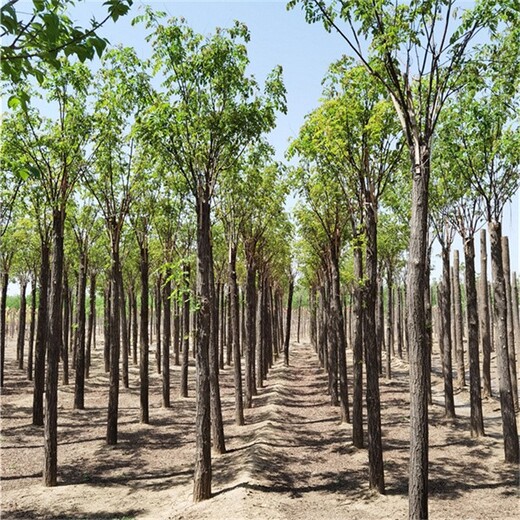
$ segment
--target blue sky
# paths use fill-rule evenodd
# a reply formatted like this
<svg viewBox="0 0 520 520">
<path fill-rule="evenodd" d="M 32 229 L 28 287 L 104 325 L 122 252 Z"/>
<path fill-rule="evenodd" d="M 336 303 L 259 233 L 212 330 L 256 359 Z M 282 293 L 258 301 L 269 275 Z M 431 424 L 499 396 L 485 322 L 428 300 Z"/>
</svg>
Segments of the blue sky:
<svg viewBox="0 0 520 520">
<path fill-rule="evenodd" d="M 101 32 L 112 44 L 133 46 L 142 58 L 150 57 L 151 49 L 145 38 L 148 31 L 141 25 L 131 26 L 131 19 L 141 13 L 144 5 L 148 5 L 157 10 L 166 12 L 168 16 L 184 17 L 197 32 L 209 34 L 218 26 L 230 27 L 236 19 L 248 25 L 251 35 L 248 51 L 251 63 L 250 71 L 262 85 L 267 74 L 277 65 L 282 65 L 287 93 L 288 115 L 279 114 L 277 128 L 269 136 L 271 144 L 275 147 L 278 159 L 283 160 L 289 139 L 296 136 L 305 116 L 318 105 L 322 90 L 321 83 L 329 65 L 347 51 L 345 42 L 335 32 L 327 33 L 320 24 L 308 25 L 299 7 L 286 11 L 286 1 L 245 0 L 227 1 L 171 1 L 167 2 L 134 0 L 131 13 L 114 24 L 110 22 L 105 25 Z M 520 198 L 518 193 L 513 204 L 507 206 L 504 215 L 504 234 L 510 235 L 512 269 L 520 272 L 519 237 L 518 229 Z M 100 20 L 106 11 L 101 0 L 79 1 L 71 16 L 79 25 L 86 26 L 93 16 Z M 433 263 L 439 264 L 436 248 Z M 462 246 L 459 240 L 454 246 L 461 250 Z M 434 276 L 438 276 L 438 267 L 434 272 Z"/>
</svg>

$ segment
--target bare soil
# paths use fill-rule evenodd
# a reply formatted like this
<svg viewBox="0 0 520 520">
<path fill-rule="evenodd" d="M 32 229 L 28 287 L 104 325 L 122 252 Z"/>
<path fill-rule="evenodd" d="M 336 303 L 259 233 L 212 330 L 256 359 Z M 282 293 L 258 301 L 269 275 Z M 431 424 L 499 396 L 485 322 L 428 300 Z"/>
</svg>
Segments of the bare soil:
<svg viewBox="0 0 520 520">
<path fill-rule="evenodd" d="M 139 424 L 138 367 L 131 367 L 130 389 L 121 389 L 118 446 L 110 447 L 105 444 L 108 377 L 102 370 L 101 349 L 94 351 L 92 375 L 86 386 L 86 411 L 73 411 L 73 370 L 69 387 L 61 387 L 59 397 L 59 485 L 53 489 L 42 486 L 43 428 L 31 426 L 32 385 L 15 365 L 13 341 L 8 342 L 5 384 L 1 399 L 1 519 L 145 519 L 149 520 L 344 519 L 407 519 L 407 474 L 409 431 L 409 395 L 406 361 L 394 360 L 393 380 L 381 379 L 383 441 L 387 495 L 382 496 L 368 490 L 367 451 L 352 447 L 350 424 L 340 424 L 338 409 L 329 405 L 326 376 L 309 344 L 292 344 L 290 367 L 285 367 L 279 358 L 250 410 L 246 410 L 246 426 L 233 425 L 233 401 L 232 368 L 227 367 L 221 372 L 227 453 L 213 458 L 213 499 L 197 504 L 192 503 L 192 462 L 194 458 L 194 367 L 190 366 L 190 398 L 178 398 L 179 367 L 172 368 L 172 408 L 161 408 L 160 377 L 152 366 L 150 425 Z M 519 519 L 519 468 L 504 464 L 499 403 L 494 398 L 484 401 L 486 437 L 472 440 L 469 433 L 469 396 L 466 388 L 456 394 L 457 420 L 451 423 L 443 419 L 442 381 L 434 375 L 433 404 L 430 408 L 430 519 Z"/>
</svg>

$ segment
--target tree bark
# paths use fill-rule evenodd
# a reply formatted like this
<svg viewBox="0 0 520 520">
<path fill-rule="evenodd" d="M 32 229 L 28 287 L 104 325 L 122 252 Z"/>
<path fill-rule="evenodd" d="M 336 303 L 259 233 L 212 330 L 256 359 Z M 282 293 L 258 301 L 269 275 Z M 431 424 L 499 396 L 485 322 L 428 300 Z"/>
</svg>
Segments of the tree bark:
<svg viewBox="0 0 520 520">
<path fill-rule="evenodd" d="M 244 413 L 242 384 L 241 363 L 239 336 L 239 300 L 236 267 L 237 250 L 236 245 L 230 243 L 229 252 L 229 260 L 228 264 L 229 272 L 230 313 L 232 326 L 230 332 L 230 339 L 232 343 L 233 355 L 233 360 L 235 395 L 235 423 L 238 425 L 244 425 Z"/>
<path fill-rule="evenodd" d="M 245 408 L 251 408 L 252 404 L 252 396 L 256 394 L 255 376 L 256 324 L 256 269 L 254 261 L 252 257 L 253 253 L 249 252 L 249 255 L 246 251 L 247 268 L 246 281 L 246 332 L 244 353 L 245 363 Z"/>
<path fill-rule="evenodd" d="M 63 341 L 62 332 L 62 306 L 64 253 L 63 242 L 65 214 L 65 206 L 53 210 L 52 237 L 53 246 L 51 280 L 50 285 L 50 303 L 49 342 L 47 348 L 47 372 L 45 390 L 44 437 L 44 456 L 43 479 L 44 485 L 48 487 L 57 486 L 57 450 L 58 440 L 57 436 L 58 374 L 59 359 Z"/>
<path fill-rule="evenodd" d="M 126 300 L 125 295 L 123 277 L 122 269 L 121 268 L 118 274 L 120 317 L 121 343 L 122 365 L 122 380 L 124 388 L 129 388 L 129 349 L 130 345 L 129 338 Z"/>
<path fill-rule="evenodd" d="M 34 274 L 31 285 L 31 317 L 29 338 L 28 347 L 27 375 L 27 379 L 32 382 L 33 378 L 34 354 L 34 342 L 36 322 L 36 307 L 37 303 L 36 292 L 37 288 L 36 279 L 36 274 Z"/>
<path fill-rule="evenodd" d="M 140 362 L 139 366 L 140 380 L 140 422 L 144 424 L 149 424 L 149 325 L 149 255 L 147 237 L 141 237 L 139 246 L 140 250 L 140 267 L 141 289 L 140 324 L 140 339 L 139 346 Z"/>
<path fill-rule="evenodd" d="M 505 458 L 506 462 L 519 464 L 519 443 L 512 390 L 511 375 L 509 364 L 507 337 L 507 304 L 506 300 L 501 241 L 501 224 L 496 221 L 489 221 L 488 225 L 491 245 L 491 261 L 494 295 L 493 308 L 494 320 L 496 328 L 495 341 L 495 346 L 497 362 L 497 372 L 501 409 Z"/>
<path fill-rule="evenodd" d="M 450 250 L 447 245 L 442 248 L 442 264 L 443 268 L 439 294 L 440 322 L 441 337 L 439 339 L 442 349 L 442 361 L 444 388 L 445 412 L 445 417 L 451 419 L 455 418 L 455 411 L 453 387 L 452 352 L 451 329 L 451 310 L 452 306 L 451 299 L 451 283 Z"/>
<path fill-rule="evenodd" d="M 199 194 L 196 202 L 197 218 L 197 294 L 198 309 L 197 316 L 196 356 L 197 381 L 196 410 L 196 443 L 193 498 L 195 502 L 211 498 L 212 467 L 211 454 L 211 405 L 210 390 L 211 362 L 209 353 L 211 337 L 212 297 L 210 272 L 211 268 L 210 205 L 208 194 Z"/>
<path fill-rule="evenodd" d="M 364 448 L 363 417 L 363 315 L 363 288 L 362 283 L 364 271 L 363 266 L 363 258 L 362 249 L 356 246 L 353 251 L 354 261 L 354 276 L 356 280 L 353 296 L 354 326 L 353 357 L 353 396 L 352 419 L 352 426 L 353 444 L 358 448 Z"/>
<path fill-rule="evenodd" d="M 465 238 L 464 244 L 465 276 L 468 333 L 468 350 L 470 375 L 470 411 L 471 435 L 478 437 L 484 435 L 484 427 L 482 410 L 480 376 L 479 347 L 478 324 L 479 324 L 478 313 L 478 305 L 476 285 L 474 240 L 473 236 Z"/>
<path fill-rule="evenodd" d="M 289 290 L 287 307 L 286 326 L 284 346 L 284 362 L 285 366 L 289 366 L 289 350 L 290 338 L 291 324 L 292 304 L 294 288 L 294 280 L 292 276 L 289 285 Z M 299 319 L 300 313 L 298 313 L 298 344 L 299 342 Z"/>
<path fill-rule="evenodd" d="M 428 357 L 424 300 L 426 272 L 428 197 L 430 149 L 425 143 L 415 147 L 412 154 L 412 203 L 411 212 L 407 287 L 408 291 L 409 356 L 410 368 L 410 452 L 409 475 L 409 518 L 427 520 L 428 516 L 428 394 L 427 381 Z"/>
<path fill-rule="evenodd" d="M 465 375 L 464 349 L 463 332 L 463 320 L 462 305 L 460 283 L 459 251 L 455 249 L 454 253 L 453 278 L 452 282 L 454 289 L 453 295 L 455 308 L 455 313 L 454 317 L 455 321 L 455 348 L 457 367 L 457 383 L 459 388 L 466 386 Z"/>
<path fill-rule="evenodd" d="M 83 410 L 84 406 L 85 378 L 85 357 L 86 307 L 86 293 L 87 271 L 87 258 L 85 252 L 81 252 L 78 279 L 78 312 L 77 335 L 77 350 L 75 362 L 75 381 L 74 404 L 74 409 Z"/>
<path fill-rule="evenodd" d="M 508 356 L 509 354 L 509 366 L 511 374 L 512 390 L 515 411 L 519 411 L 519 402 L 517 376 L 514 325 L 513 318 L 513 308 L 512 297 L 511 280 L 510 261 L 509 242 L 508 237 L 502 236 L 502 253 L 504 269 L 505 290 L 506 294 L 507 318 Z"/>
<path fill-rule="evenodd" d="M 2 273 L 2 289 L 0 297 L 0 386 L 3 387 L 4 385 L 4 374 L 5 358 L 6 336 L 6 320 L 7 316 L 6 312 L 7 298 L 7 291 L 9 280 L 9 274 L 7 270 Z"/>
<path fill-rule="evenodd" d="M 49 328 L 49 313 L 48 315 L 50 266 L 49 262 L 50 256 L 50 249 L 47 243 L 42 242 L 41 247 L 41 257 L 39 287 L 39 293 L 38 314 L 36 335 L 35 352 L 34 386 L 33 399 L 33 425 L 41 426 L 44 422 L 43 400 L 45 384 L 45 367 Z"/>
<path fill-rule="evenodd" d="M 86 350 L 85 361 L 85 377 L 89 379 L 91 360 L 91 354 L 93 342 L 95 335 L 96 298 L 96 273 L 92 272 L 90 276 L 89 299 L 90 297 L 89 306 L 89 310 L 87 330 Z"/>
<path fill-rule="evenodd" d="M 162 297 L 163 299 L 163 349 L 161 361 L 162 363 L 162 403 L 163 407 L 168 408 L 170 407 L 170 354 L 171 332 L 171 296 L 172 290 L 170 277 L 171 273 L 167 271 Z"/>
<path fill-rule="evenodd" d="M 182 322 L 182 359 L 181 374 L 180 393 L 181 397 L 188 397 L 188 377 L 189 355 L 190 320 L 190 269 L 189 265 L 185 263 L 183 266 L 183 275 Z"/>
<path fill-rule="evenodd" d="M 483 391 L 484 397 L 489 397 L 492 395 L 491 384 L 491 373 L 490 369 L 491 351 L 491 344 L 489 312 L 489 303 L 487 268 L 487 255 L 486 232 L 483 228 L 480 233 L 480 274 L 479 285 L 480 309 L 479 313 L 480 331 L 480 339 L 483 358 L 483 365 L 482 369 L 483 379 Z"/>
<path fill-rule="evenodd" d="M 20 305 L 19 314 L 18 329 L 17 346 L 18 368 L 23 371 L 24 366 L 25 334 L 26 328 L 27 306 L 27 300 L 26 296 L 27 288 L 27 281 L 24 277 L 20 283 Z"/>
<path fill-rule="evenodd" d="M 63 278 L 63 291 L 61 300 L 63 308 L 62 311 L 62 337 L 60 341 L 60 350 L 63 370 L 62 373 L 62 384 L 66 386 L 69 384 L 69 344 L 70 338 L 69 336 L 71 320 L 71 308 L 70 293 L 68 283 L 67 269 L 64 269 Z"/>
<path fill-rule="evenodd" d="M 392 378 L 391 361 L 394 340 L 393 335 L 393 270 L 389 265 L 387 273 L 387 289 L 388 293 L 387 300 L 387 319 L 386 350 L 386 376 L 389 380 Z"/>
<path fill-rule="evenodd" d="M 162 348 L 161 325 L 162 303 L 162 290 L 161 292 L 162 277 L 158 276 L 156 284 L 155 293 L 155 319 L 156 341 L 156 349 L 155 353 L 156 369 L 158 374 L 161 374 L 161 352 Z"/>
</svg>

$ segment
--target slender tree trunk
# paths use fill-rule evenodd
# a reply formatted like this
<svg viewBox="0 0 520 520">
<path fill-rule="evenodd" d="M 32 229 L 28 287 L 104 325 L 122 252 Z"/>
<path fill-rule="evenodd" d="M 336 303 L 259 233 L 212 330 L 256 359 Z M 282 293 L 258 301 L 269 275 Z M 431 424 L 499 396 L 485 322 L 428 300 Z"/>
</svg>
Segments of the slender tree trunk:
<svg viewBox="0 0 520 520">
<path fill-rule="evenodd" d="M 407 287 L 408 287 L 409 356 L 410 368 L 410 452 L 409 475 L 409 518 L 416 520 L 428 520 L 428 390 L 427 383 L 428 357 L 424 300 L 426 273 L 428 196 L 430 149 L 423 144 L 414 149 L 411 157 L 413 166 L 412 177 L 412 205 L 411 212 Z"/>
<path fill-rule="evenodd" d="M 18 368 L 23 371 L 24 365 L 24 358 L 25 336 L 26 327 L 27 305 L 27 300 L 26 296 L 27 288 L 27 281 L 24 277 L 20 284 L 20 305 L 19 314 L 18 329 L 17 346 Z"/>
<path fill-rule="evenodd" d="M 501 223 L 491 220 L 488 224 L 491 247 L 491 262 L 494 294 L 493 305 L 494 321 L 496 325 L 495 345 L 497 361 L 497 371 L 502 419 L 505 459 L 509 463 L 519 464 L 519 443 L 512 390 L 511 373 L 509 367 L 509 362 L 507 338 L 507 304 L 506 300 L 501 241 Z"/>
<path fill-rule="evenodd" d="M 85 377 L 89 379 L 91 360 L 91 355 L 93 340 L 95 335 L 95 331 L 96 301 L 96 275 L 93 271 L 90 276 L 89 299 L 90 297 L 87 331 L 86 353 L 85 366 Z"/>
<path fill-rule="evenodd" d="M 326 323 L 327 337 L 327 345 L 326 356 L 328 361 L 327 366 L 329 381 L 329 391 L 331 398 L 331 406 L 339 406 L 338 375 L 338 340 L 336 315 L 332 307 L 333 303 L 331 277 L 331 273 L 329 269 L 323 278 L 325 278 L 324 289 L 326 296 L 323 300 L 327 302 L 327 310 L 324 314 L 324 322 Z"/>
<path fill-rule="evenodd" d="M 254 262 L 251 253 L 246 254 L 247 259 L 246 290 L 246 329 L 244 355 L 245 361 L 245 408 L 251 408 L 252 404 L 252 396 L 256 394 L 255 377 L 255 360 L 256 338 L 256 271 Z"/>
<path fill-rule="evenodd" d="M 211 322 L 209 344 L 210 378 L 211 412 L 212 442 L 213 449 L 216 454 L 222 454 L 226 452 L 220 391 L 219 374 L 218 329 L 219 329 L 218 310 L 216 303 L 213 257 L 211 241 L 210 238 L 209 247 L 209 270 L 210 292 L 210 308 Z"/>
<path fill-rule="evenodd" d="M 513 317 L 515 333 L 515 339 L 517 345 L 520 340 L 520 327 L 519 304 L 518 279 L 515 271 L 513 274 L 512 300 L 513 312 Z"/>
<path fill-rule="evenodd" d="M 365 326 L 363 333 L 366 370 L 366 397 L 369 467 L 369 482 L 370 488 L 375 489 L 380 493 L 385 494 L 382 440 L 378 361 L 376 334 L 377 267 L 377 234 L 376 213 L 377 209 L 370 193 L 366 193 L 366 205 L 365 209 L 366 221 L 365 227 L 366 231 L 366 260 L 367 282 L 364 294 L 365 306 L 364 320 Z"/>
<path fill-rule="evenodd" d="M 140 250 L 140 267 L 141 289 L 140 324 L 140 340 L 139 344 L 140 362 L 139 368 L 140 376 L 140 422 L 144 424 L 149 424 L 149 327 L 149 255 L 147 237 L 141 237 L 139 246 Z"/>
<path fill-rule="evenodd" d="M 31 285 L 31 317 L 29 338 L 28 347 L 27 377 L 29 381 L 33 381 L 34 340 L 35 336 L 36 318 L 36 307 L 37 303 L 36 292 L 37 291 L 36 274 L 33 277 Z"/>
<path fill-rule="evenodd" d="M 111 285 L 112 284 L 108 283 L 105 289 L 104 294 L 104 358 L 104 367 L 105 373 L 108 373 L 110 369 L 110 326 L 111 304 Z"/>
<path fill-rule="evenodd" d="M 235 244 L 230 244 L 229 251 L 229 260 L 228 264 L 229 270 L 230 308 L 231 322 L 232 324 L 230 337 L 232 344 L 233 354 L 235 397 L 235 423 L 238 425 L 244 425 L 244 420 L 241 363 L 239 339 L 239 300 L 237 280 L 236 267 L 237 249 Z"/>
<path fill-rule="evenodd" d="M 480 310 L 479 314 L 480 322 L 480 342 L 482 346 L 482 369 L 483 389 L 484 397 L 491 397 L 491 335 L 489 319 L 489 301 L 487 271 L 487 257 L 486 234 L 486 229 L 480 230 Z"/>
<path fill-rule="evenodd" d="M 445 417 L 451 419 L 455 418 L 455 410 L 453 388 L 452 353 L 451 328 L 451 310 L 452 306 L 451 299 L 451 284 L 450 251 L 447 245 L 442 248 L 442 262 L 443 266 L 442 279 L 439 294 L 440 324 L 441 336 L 439 340 L 442 347 L 442 362 L 444 386 L 445 410 Z"/>
<path fill-rule="evenodd" d="M 284 362 L 285 366 L 289 366 L 289 348 L 290 338 L 291 322 L 292 306 L 292 302 L 294 290 L 294 279 L 291 277 L 289 285 L 289 290 L 287 307 L 286 324 L 286 331 L 284 343 Z M 299 342 L 299 331 L 300 321 L 299 323 L 300 312 L 298 312 L 298 344 Z"/>
<path fill-rule="evenodd" d="M 301 294 L 298 301 L 298 307 L 297 326 L 297 343 L 300 343 L 300 337 L 301 319 L 302 299 Z"/>
<path fill-rule="evenodd" d="M 80 253 L 80 261 L 78 279 L 78 312 L 77 335 L 77 350 L 75 362 L 75 382 L 74 405 L 74 409 L 83 410 L 84 406 L 85 378 L 85 357 L 86 307 L 87 260 L 87 257 L 84 251 Z"/>
<path fill-rule="evenodd" d="M 426 278 L 425 283 L 425 294 L 424 292 L 425 304 L 426 330 L 427 352 L 427 371 L 426 375 L 427 379 L 426 385 L 427 383 L 428 402 L 431 406 L 433 403 L 432 386 L 431 382 L 432 364 L 433 338 L 432 309 L 431 301 L 430 278 L 431 252 L 431 245 L 429 245 L 427 249 L 426 264 L 425 274 Z M 397 298 L 399 298 L 398 291 L 397 293 Z"/>
<path fill-rule="evenodd" d="M 478 437 L 484 435 L 484 427 L 482 410 L 480 376 L 479 348 L 478 325 L 479 321 L 478 316 L 478 305 L 476 285 L 474 240 L 473 236 L 465 238 L 464 245 L 465 277 L 468 332 L 468 350 L 470 375 L 470 407 L 471 435 Z"/>
<path fill-rule="evenodd" d="M 395 311 L 396 333 L 397 351 L 397 355 L 402 361 L 403 357 L 403 347 L 402 332 L 401 309 L 401 300 L 399 296 L 400 294 L 400 289 L 399 285 L 396 285 L 395 294 L 395 300 L 394 307 Z"/>
<path fill-rule="evenodd" d="M 510 259 L 509 244 L 508 237 L 502 236 L 502 253 L 504 269 L 505 290 L 506 294 L 507 316 L 508 356 L 509 354 L 509 366 L 511 374 L 512 390 L 515 411 L 519 411 L 519 403 L 517 375 L 514 328 L 513 315 L 513 308 L 511 282 Z"/>
<path fill-rule="evenodd" d="M 2 289 L 0 297 L 0 367 L 0 386 L 3 387 L 4 385 L 4 374 L 5 358 L 6 336 L 6 323 L 7 313 L 6 309 L 7 301 L 7 292 L 9 280 L 9 274 L 7 270 L 2 273 Z"/>
<path fill-rule="evenodd" d="M 188 376 L 189 354 L 190 321 L 190 269 L 189 265 L 185 263 L 183 266 L 183 285 L 182 322 L 182 359 L 181 374 L 180 393 L 181 397 L 188 397 Z"/>
<path fill-rule="evenodd" d="M 174 361 L 174 366 L 181 366 L 180 355 L 180 347 L 182 339 L 181 340 L 182 335 L 180 323 L 180 317 L 182 310 L 179 303 L 178 299 L 175 299 L 174 302 L 173 325 L 173 339 Z"/>
<path fill-rule="evenodd" d="M 68 285 L 67 269 L 64 269 L 63 280 L 63 286 L 62 303 L 63 307 L 62 311 L 63 315 L 62 328 L 62 337 L 60 343 L 60 348 L 63 372 L 62 370 L 62 384 L 66 387 L 69 383 L 69 339 L 71 310 L 70 293 Z"/>
<path fill-rule="evenodd" d="M 161 374 L 161 352 L 162 348 L 161 335 L 161 325 L 162 303 L 162 290 L 161 292 L 162 277 L 158 276 L 156 284 L 155 293 L 155 319 L 156 341 L 156 349 L 155 353 L 156 369 L 158 374 Z"/>
<path fill-rule="evenodd" d="M 48 305 L 49 301 L 50 255 L 50 249 L 47 243 L 42 242 L 41 247 L 41 257 L 39 287 L 38 317 L 37 324 L 35 350 L 34 389 L 33 396 L 33 425 L 40 426 L 44 424 L 44 415 L 43 402 L 45 383 L 45 366 L 48 341 L 49 327 L 49 312 Z"/>
<path fill-rule="evenodd" d="M 130 344 L 129 339 L 127 314 L 126 309 L 126 302 L 122 270 L 122 268 L 118 274 L 120 315 L 121 345 L 122 363 L 122 380 L 124 388 L 129 388 L 129 348 Z"/>
<path fill-rule="evenodd" d="M 171 273 L 167 270 L 166 275 L 166 280 L 163 291 L 163 341 L 162 364 L 162 401 L 163 407 L 168 408 L 170 407 L 170 353 L 171 331 L 171 296 L 172 290 L 170 277 Z"/>
<path fill-rule="evenodd" d="M 389 380 L 392 378 L 391 365 L 391 360 L 393 349 L 394 338 L 393 337 L 393 269 L 389 265 L 387 275 L 387 292 L 388 290 L 387 303 L 388 308 L 387 311 L 387 318 L 386 353 L 386 376 Z"/>
<path fill-rule="evenodd" d="M 131 290 L 132 297 L 131 298 L 132 327 L 132 354 L 133 364 L 136 365 L 138 364 L 138 343 L 139 331 L 138 316 L 137 307 L 138 309 L 137 301 L 137 297 L 134 286 Z"/>
<path fill-rule="evenodd" d="M 212 267 L 210 227 L 210 201 L 199 194 L 196 206 L 197 215 L 197 300 L 199 308 L 197 314 L 196 359 L 197 374 L 196 417 L 196 443 L 193 500 L 197 502 L 210 498 L 211 494 L 212 466 L 211 455 L 211 404 L 210 389 L 211 365 L 210 354 L 212 301 L 211 278 L 210 271 Z"/>
<path fill-rule="evenodd" d="M 49 342 L 47 346 L 47 370 L 45 390 L 44 437 L 44 456 L 43 479 L 44 485 L 48 487 L 57 486 L 57 452 L 58 438 L 57 434 L 58 378 L 58 368 L 63 339 L 62 334 L 62 305 L 64 250 L 63 246 L 64 234 L 65 208 L 53 209 L 52 239 L 53 243 L 52 266 L 50 288 L 50 309 L 49 332 Z"/>
<path fill-rule="evenodd" d="M 465 375 L 464 350 L 463 331 L 463 319 L 460 283 L 459 251 L 455 249 L 454 253 L 453 278 L 454 293 L 453 293 L 455 309 L 455 333 L 456 337 L 455 342 L 455 346 L 457 366 L 457 383 L 460 388 L 466 386 Z"/>
<path fill-rule="evenodd" d="M 119 397 L 119 381 L 120 377 L 119 370 L 121 342 L 120 337 L 120 282 L 119 277 L 121 269 L 118 238 L 113 236 L 112 241 L 111 291 L 110 318 L 110 354 L 109 395 L 107 427 L 106 441 L 108 445 L 113 445 L 117 444 L 118 438 L 118 419 Z"/>
</svg>

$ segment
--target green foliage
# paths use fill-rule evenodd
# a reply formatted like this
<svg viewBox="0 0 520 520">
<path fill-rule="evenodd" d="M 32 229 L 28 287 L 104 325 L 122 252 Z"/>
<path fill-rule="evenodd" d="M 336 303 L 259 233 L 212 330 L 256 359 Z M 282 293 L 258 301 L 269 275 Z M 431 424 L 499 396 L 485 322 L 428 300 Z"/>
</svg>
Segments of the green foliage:
<svg viewBox="0 0 520 520">
<path fill-rule="evenodd" d="M 95 55 L 100 56 L 109 42 L 97 34 L 98 29 L 111 18 L 114 22 L 121 16 L 127 14 L 134 0 L 106 0 L 103 4 L 106 8 L 106 16 L 100 21 L 92 19 L 88 28 L 76 27 L 67 10 L 74 5 L 74 0 L 33 0 L 31 12 L 25 12 L 25 5 L 23 11 L 17 8 L 16 1 L 4 1 L 0 11 L 1 38 L 0 59 L 2 79 L 17 83 L 25 81 L 31 76 L 35 77 L 40 85 L 44 83 L 49 65 L 57 69 L 62 68 L 61 56 L 75 56 L 82 62 L 93 59 Z M 28 101 L 27 95 L 15 95 L 9 99 L 9 107 L 14 108 L 19 102 L 24 103 Z"/>
</svg>

